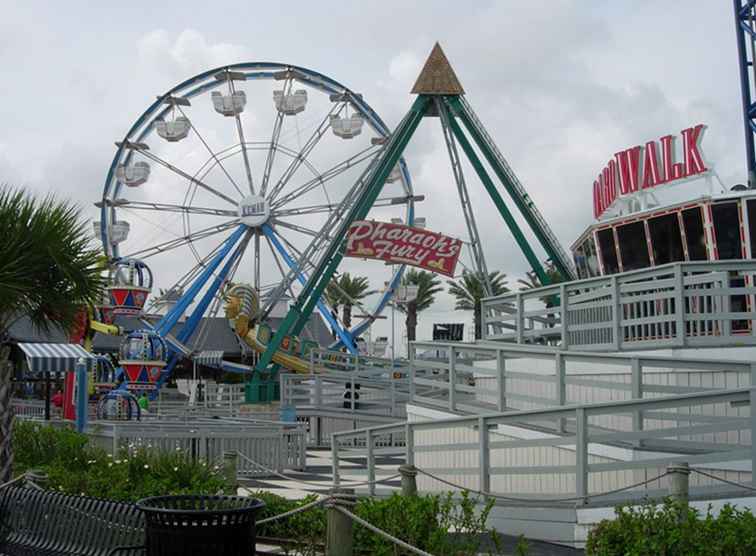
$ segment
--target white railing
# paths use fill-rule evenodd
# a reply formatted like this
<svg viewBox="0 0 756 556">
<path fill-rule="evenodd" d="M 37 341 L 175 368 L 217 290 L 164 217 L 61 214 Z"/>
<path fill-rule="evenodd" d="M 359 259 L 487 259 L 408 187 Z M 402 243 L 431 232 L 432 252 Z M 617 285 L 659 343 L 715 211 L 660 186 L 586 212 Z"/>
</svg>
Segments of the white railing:
<svg viewBox="0 0 756 556">
<path fill-rule="evenodd" d="M 756 416 L 750 412 L 756 402 L 755 392 L 746 387 L 649 399 L 581 405 L 405 423 L 334 433 L 332 437 L 334 480 L 364 478 L 370 481 L 394 471 L 377 467 L 376 458 L 392 456 L 418 469 L 418 489 L 425 491 L 453 491 L 451 485 L 492 494 L 517 505 L 525 501 L 562 505 L 613 504 L 650 497 L 658 498 L 668 493 L 660 479 L 669 464 L 684 462 L 719 478 L 751 486 L 754 462 L 751 432 Z M 741 495 L 746 491 L 736 486 L 724 486 L 715 479 L 696 474 L 690 476 L 691 496 L 721 497 L 734 491 Z M 634 426 L 629 430 L 619 430 L 605 426 L 605 416 L 623 416 Z M 407 442 L 403 448 L 386 447 L 385 438 L 402 432 Z M 353 464 L 364 458 L 363 472 Z M 352 467 L 342 468 L 341 460 L 347 458 Z"/>
<path fill-rule="evenodd" d="M 687 347 L 756 345 L 756 285 L 756 261 L 733 261 L 673 263 L 653 268 L 570 282 L 488 298 L 482 301 L 483 339 L 558 345 L 564 349 L 611 351 Z"/>
<path fill-rule="evenodd" d="M 261 476 L 269 475 L 266 471 L 251 464 L 248 459 L 280 472 L 289 469 L 303 470 L 306 466 L 306 432 L 302 424 L 239 418 L 227 419 L 220 423 L 211 419 L 200 419 L 187 423 L 165 421 L 133 422 L 100 421 L 91 423 L 85 432 L 97 444 L 115 456 L 122 451 L 143 448 L 167 452 L 179 452 L 193 460 L 206 462 L 211 465 L 219 465 L 224 452 L 237 451 L 247 458 L 240 458 L 238 470 L 240 475 Z"/>
<path fill-rule="evenodd" d="M 698 393 L 719 389 L 749 387 L 756 372 L 756 363 L 740 361 L 695 359 L 664 356 L 645 356 L 588 352 L 564 351 L 544 346 L 525 346 L 496 342 L 470 344 L 451 342 L 413 342 L 411 346 L 409 402 L 454 413 L 481 413 L 494 411 L 540 409 L 582 403 L 594 403 L 659 397 L 664 395 Z M 631 430 L 626 417 L 607 417 L 605 425 Z"/>
<path fill-rule="evenodd" d="M 374 357 L 338 352 L 322 348 L 311 350 L 309 358 L 311 373 L 329 373 L 334 371 L 355 372 L 371 371 L 384 372 L 392 372 L 406 375 L 407 360 Z"/>
<path fill-rule="evenodd" d="M 14 416 L 23 419 L 43 419 L 45 414 L 45 401 L 41 400 L 26 400 L 11 398 L 11 409 Z M 51 412 L 60 412 L 53 406 L 51 406 Z"/>
</svg>

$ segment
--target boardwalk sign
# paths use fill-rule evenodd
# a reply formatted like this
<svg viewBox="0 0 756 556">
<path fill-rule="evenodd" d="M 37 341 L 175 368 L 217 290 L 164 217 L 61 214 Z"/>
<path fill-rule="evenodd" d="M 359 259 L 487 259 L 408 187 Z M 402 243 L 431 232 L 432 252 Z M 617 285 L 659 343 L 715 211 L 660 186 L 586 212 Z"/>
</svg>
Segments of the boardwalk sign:
<svg viewBox="0 0 756 556">
<path fill-rule="evenodd" d="M 383 260 L 388 264 L 407 264 L 448 276 L 453 277 L 462 246 L 462 241 L 432 231 L 399 224 L 366 220 L 353 222 L 347 234 L 346 256 L 359 258 Z"/>
<path fill-rule="evenodd" d="M 616 153 L 599 174 L 593 184 L 593 207 L 594 217 L 598 219 L 618 200 L 626 200 L 664 185 L 674 184 L 686 179 L 705 174 L 708 170 L 700 150 L 700 141 L 706 128 L 702 123 L 680 131 L 681 152 L 680 161 L 676 161 L 676 137 L 668 134 L 657 141 L 649 141 L 643 146 L 635 146 Z"/>
</svg>

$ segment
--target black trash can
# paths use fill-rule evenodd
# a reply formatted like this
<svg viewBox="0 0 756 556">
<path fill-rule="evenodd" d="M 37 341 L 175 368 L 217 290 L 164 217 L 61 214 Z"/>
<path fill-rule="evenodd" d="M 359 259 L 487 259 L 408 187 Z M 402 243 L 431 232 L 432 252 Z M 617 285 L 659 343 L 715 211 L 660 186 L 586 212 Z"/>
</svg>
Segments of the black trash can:
<svg viewBox="0 0 756 556">
<path fill-rule="evenodd" d="M 194 555 L 231 556 L 251 556 L 255 554 L 256 531 L 255 515 L 264 506 L 264 502 L 254 498 L 231 496 L 214 496 L 181 495 L 151 497 L 139 501 L 138 506 L 145 515 L 145 537 L 148 556 L 187 556 Z"/>
</svg>

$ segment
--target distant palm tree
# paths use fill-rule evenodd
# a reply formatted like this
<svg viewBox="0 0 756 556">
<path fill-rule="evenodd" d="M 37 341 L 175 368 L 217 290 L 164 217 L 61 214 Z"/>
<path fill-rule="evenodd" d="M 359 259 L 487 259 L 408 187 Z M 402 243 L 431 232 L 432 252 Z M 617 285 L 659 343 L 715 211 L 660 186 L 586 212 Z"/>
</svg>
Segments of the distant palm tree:
<svg viewBox="0 0 756 556">
<path fill-rule="evenodd" d="M 526 278 L 516 280 L 520 286 L 520 290 L 536 289 L 545 286 L 535 272 L 533 270 L 526 272 Z M 552 261 L 546 261 L 544 269 L 545 273 L 549 281 L 549 286 L 564 281 L 562 276 Z M 558 301 L 558 294 L 545 296 L 542 299 L 547 308 L 554 307 Z"/>
<path fill-rule="evenodd" d="M 328 284 L 324 292 L 323 297 L 327 306 L 330 308 L 331 315 L 336 322 L 338 319 L 338 312 L 341 301 L 341 295 L 334 277 Z M 335 340 L 337 336 L 336 330 L 332 327 L 332 336 Z"/>
<path fill-rule="evenodd" d="M 10 409 L 10 391 L 11 365 L 9 361 L 9 332 L 13 322 L 22 317 L 27 317 L 38 330 L 46 331 L 58 327 L 66 331 L 70 330 L 82 308 L 96 304 L 101 298 L 104 281 L 101 276 L 100 251 L 92 245 L 92 237 L 78 207 L 50 196 L 40 200 L 23 191 L 2 186 L 0 190 L 0 296 L 0 484 L 10 479 L 13 459 L 10 439 L 12 416 Z"/>
<path fill-rule="evenodd" d="M 369 282 L 367 278 L 362 276 L 352 276 L 348 273 L 342 273 L 339 277 L 333 280 L 329 286 L 333 283 L 333 292 L 329 294 L 326 288 L 326 296 L 335 296 L 342 308 L 342 324 L 347 329 L 351 328 L 352 324 L 352 309 L 355 303 L 368 296 L 377 292 L 369 289 Z"/>
<path fill-rule="evenodd" d="M 465 270 L 458 281 L 448 281 L 450 294 L 456 298 L 455 310 L 473 310 L 475 339 L 480 339 L 482 335 L 482 318 L 481 299 L 488 296 L 486 290 L 484 276 L 481 272 L 473 272 Z M 492 290 L 490 295 L 499 295 L 510 291 L 506 285 L 506 275 L 498 271 L 489 272 L 489 280 Z"/>
<path fill-rule="evenodd" d="M 410 285 L 418 287 L 417 295 L 415 299 L 406 303 L 398 303 L 396 306 L 401 312 L 406 313 L 406 326 L 408 342 L 416 340 L 417 314 L 431 306 L 435 301 L 435 295 L 442 291 L 440 280 L 433 273 L 414 269 L 407 269 L 404 274 L 401 281 L 401 285 L 406 286 Z"/>
</svg>

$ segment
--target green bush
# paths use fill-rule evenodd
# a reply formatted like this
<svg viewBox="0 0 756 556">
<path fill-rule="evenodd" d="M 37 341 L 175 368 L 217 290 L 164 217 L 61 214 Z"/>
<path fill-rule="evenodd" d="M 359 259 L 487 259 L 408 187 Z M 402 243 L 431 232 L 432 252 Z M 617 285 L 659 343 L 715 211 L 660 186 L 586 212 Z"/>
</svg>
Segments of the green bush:
<svg viewBox="0 0 756 556">
<path fill-rule="evenodd" d="M 451 494 L 405 497 L 396 493 L 386 499 L 370 498 L 360 500 L 354 509 L 354 513 L 377 527 L 410 544 L 438 556 L 452 555 L 457 556 L 478 554 L 484 537 L 490 538 L 495 546 L 500 546 L 495 531 L 486 528 L 485 523 L 493 503 L 489 501 L 481 511 L 477 510 L 478 499 L 470 497 L 465 491 L 460 500 L 454 500 Z M 258 526 L 257 531 L 259 536 L 286 540 L 290 543 L 285 549 L 285 553 L 310 555 L 322 553 L 322 546 L 325 541 L 327 523 L 326 510 L 320 506 L 287 518 Z M 389 541 L 356 523 L 354 529 L 354 545 L 356 553 L 391 556 L 406 553 Z M 298 501 L 289 500 L 265 491 L 257 491 L 250 495 L 264 501 L 266 505 L 257 520 L 281 514 L 316 500 L 314 495 Z"/>
<path fill-rule="evenodd" d="M 602 521 L 590 532 L 586 546 L 586 554 L 590 556 L 746 556 L 756 555 L 756 519 L 749 510 L 739 510 L 729 504 L 725 505 L 717 517 L 712 514 L 711 506 L 703 518 L 696 509 L 668 500 L 663 505 L 647 504 L 638 508 L 620 507 L 615 510 L 616 519 Z"/>
<path fill-rule="evenodd" d="M 14 470 L 17 475 L 33 468 L 45 471 L 49 477 L 49 488 L 72 494 L 77 494 L 122 501 L 134 501 L 150 496 L 180 494 L 214 494 L 226 490 L 228 486 L 217 468 L 208 466 L 201 462 L 191 462 L 180 452 L 164 453 L 142 449 L 123 451 L 113 457 L 101 448 L 90 445 L 86 436 L 67 429 L 44 426 L 32 422 L 16 421 L 13 428 Z"/>
<path fill-rule="evenodd" d="M 283 548 L 285 554 L 300 554 L 306 556 L 322 553 L 321 547 L 325 543 L 326 533 L 326 512 L 321 505 L 285 518 L 257 526 L 257 536 L 286 540 L 287 544 Z M 256 491 L 249 495 L 265 502 L 265 507 L 257 516 L 257 521 L 281 514 L 316 500 L 317 495 L 311 495 L 299 500 L 290 500 L 266 491 Z"/>
<path fill-rule="evenodd" d="M 395 493 L 387 499 L 364 499 L 359 501 L 355 509 L 355 514 L 386 532 L 416 547 L 438 556 L 479 554 L 484 537 L 489 537 L 498 550 L 499 538 L 495 531 L 486 527 L 486 522 L 493 505 L 493 500 L 487 500 L 481 511 L 477 510 L 479 499 L 471 497 L 468 492 L 463 491 L 460 500 L 455 500 L 451 492 L 444 495 L 405 496 Z M 396 545 L 356 523 L 355 528 L 355 544 L 358 549 L 373 555 L 396 555 Z"/>
</svg>

